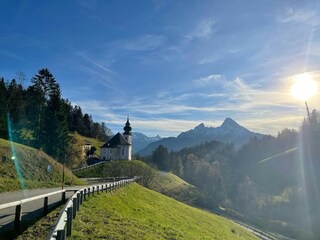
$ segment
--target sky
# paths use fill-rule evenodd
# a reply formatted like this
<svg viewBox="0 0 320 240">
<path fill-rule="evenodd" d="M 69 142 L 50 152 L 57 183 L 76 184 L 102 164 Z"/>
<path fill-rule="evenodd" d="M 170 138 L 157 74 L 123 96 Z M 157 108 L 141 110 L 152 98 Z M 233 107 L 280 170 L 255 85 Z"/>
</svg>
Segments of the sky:
<svg viewBox="0 0 320 240">
<path fill-rule="evenodd" d="M 17 72 L 22 71 L 25 76 L 24 85 L 28 86 L 32 77 L 42 68 L 47 67 L 52 73 L 61 87 L 63 97 L 68 99 L 72 104 L 81 106 L 83 112 L 92 114 L 94 121 L 103 122 L 115 133 L 121 131 L 128 114 L 134 131 L 141 132 L 147 135 L 175 136 L 202 123 L 208 126 L 219 126 L 226 117 L 230 117 L 246 128 L 260 133 L 275 134 L 285 128 L 299 128 L 302 120 L 306 115 L 304 101 L 293 98 L 289 93 L 295 75 L 310 72 L 316 81 L 320 80 L 320 26 L 319 1 L 268 0 L 207 0 L 66 0 L 29 0 L 0 0 L 0 75 L 9 80 L 17 77 Z M 307 101 L 311 109 L 319 108 L 320 98 L 318 94 Z"/>
</svg>

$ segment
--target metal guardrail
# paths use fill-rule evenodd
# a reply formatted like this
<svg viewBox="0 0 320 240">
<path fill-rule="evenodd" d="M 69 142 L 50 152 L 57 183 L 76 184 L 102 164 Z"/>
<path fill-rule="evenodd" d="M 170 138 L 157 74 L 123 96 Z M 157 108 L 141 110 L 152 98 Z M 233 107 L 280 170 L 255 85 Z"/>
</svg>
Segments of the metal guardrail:
<svg viewBox="0 0 320 240">
<path fill-rule="evenodd" d="M 108 192 L 121 187 L 135 181 L 137 179 L 128 179 L 110 183 L 91 186 L 86 187 L 76 191 L 75 192 L 72 197 L 71 196 L 61 212 L 59 216 L 56 224 L 47 236 L 47 240 L 64 240 L 67 236 L 71 236 L 72 230 L 72 222 L 74 218 L 75 220 L 76 215 L 79 210 L 80 206 L 86 198 L 90 196 L 90 195 L 94 195 L 95 192 L 99 193 L 99 191 L 104 191 Z"/>
<path fill-rule="evenodd" d="M 44 199 L 43 210 L 43 214 L 44 216 L 47 215 L 49 209 L 48 208 L 48 200 L 49 196 L 54 195 L 61 193 L 62 194 L 61 199 L 61 201 L 65 201 L 66 197 L 66 190 L 60 190 L 58 191 L 53 192 L 45 194 L 44 194 L 37 196 L 24 199 L 0 205 L 0 210 L 1 210 L 12 207 L 16 207 L 15 212 L 14 226 L 14 230 L 15 232 L 19 232 L 20 230 L 21 221 L 22 217 L 22 208 L 23 204 L 37 200 Z"/>
</svg>

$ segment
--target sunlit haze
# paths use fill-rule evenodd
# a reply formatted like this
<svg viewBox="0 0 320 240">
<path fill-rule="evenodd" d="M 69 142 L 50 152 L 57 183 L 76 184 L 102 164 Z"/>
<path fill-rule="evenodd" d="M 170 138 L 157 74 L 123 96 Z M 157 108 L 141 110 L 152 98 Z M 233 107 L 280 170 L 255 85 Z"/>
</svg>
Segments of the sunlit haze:
<svg viewBox="0 0 320 240">
<path fill-rule="evenodd" d="M 292 95 L 297 98 L 305 101 L 312 97 L 316 95 L 318 91 L 318 86 L 317 82 L 313 79 L 311 75 L 307 73 L 305 73 L 294 77 L 294 84 L 292 85 L 291 92 Z"/>
</svg>

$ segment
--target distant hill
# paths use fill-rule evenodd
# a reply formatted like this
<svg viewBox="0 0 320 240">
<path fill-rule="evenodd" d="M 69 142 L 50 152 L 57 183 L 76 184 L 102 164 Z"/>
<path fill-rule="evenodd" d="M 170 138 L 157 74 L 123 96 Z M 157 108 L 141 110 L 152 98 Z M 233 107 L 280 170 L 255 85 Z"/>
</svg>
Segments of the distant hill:
<svg viewBox="0 0 320 240">
<path fill-rule="evenodd" d="M 132 134 L 133 146 L 133 153 L 136 153 L 140 151 L 146 147 L 151 143 L 158 141 L 162 138 L 158 135 L 154 137 L 149 137 L 141 133 L 137 132 L 133 132 Z"/>
<path fill-rule="evenodd" d="M 208 212 L 189 206 L 158 193 L 142 187 L 135 183 L 131 185 L 118 190 L 111 194 L 103 194 L 92 197 L 85 201 L 80 211 L 74 221 L 73 228 L 72 237 L 76 239 L 87 239 L 89 233 L 91 239 L 105 238 L 110 239 L 178 239 L 211 239 L 230 240 L 245 239 L 249 240 L 258 238 L 244 229 L 240 226 L 224 218 Z"/>
<path fill-rule="evenodd" d="M 2 161 L 0 165 L 0 192 L 19 190 L 23 188 L 55 187 L 61 186 L 62 172 L 62 165 L 48 155 L 41 151 L 24 145 L 15 143 L 11 146 L 9 141 L 0 138 L 0 161 Z M 80 185 L 85 183 L 73 175 L 71 171 L 66 168 L 65 171 L 65 180 L 66 184 Z M 48 172 L 48 167 L 50 164 L 50 169 Z"/>
<path fill-rule="evenodd" d="M 255 137 L 260 138 L 264 135 L 262 134 L 253 132 L 241 126 L 235 121 L 230 118 L 226 118 L 220 127 L 207 127 L 202 123 L 189 131 L 183 132 L 179 135 L 175 137 L 164 138 L 158 141 L 154 142 L 150 144 L 145 148 L 138 153 L 142 156 L 151 154 L 154 149 L 155 149 L 160 145 L 164 146 L 169 150 L 177 151 L 187 147 L 195 146 L 205 142 L 214 140 L 226 143 L 233 143 L 236 147 L 240 147 Z"/>
</svg>

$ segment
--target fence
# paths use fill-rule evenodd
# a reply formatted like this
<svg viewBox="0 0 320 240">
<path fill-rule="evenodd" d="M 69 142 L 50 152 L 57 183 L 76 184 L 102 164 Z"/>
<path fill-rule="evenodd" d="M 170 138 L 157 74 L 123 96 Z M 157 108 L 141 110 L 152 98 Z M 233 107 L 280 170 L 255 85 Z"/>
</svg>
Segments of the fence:
<svg viewBox="0 0 320 240">
<path fill-rule="evenodd" d="M 61 190 L 57 191 L 41 195 L 29 198 L 4 204 L 0 204 L 0 210 L 7 209 L 5 208 L 15 207 L 14 229 L 14 232 L 19 232 L 20 230 L 21 223 L 23 210 L 23 204 L 37 200 L 43 199 L 43 216 L 47 215 L 49 208 L 48 202 L 49 196 L 62 193 L 61 194 L 61 201 L 65 202 L 66 198 L 66 190 Z"/>
<path fill-rule="evenodd" d="M 64 207 L 59 216 L 56 224 L 47 236 L 47 240 L 64 240 L 67 236 L 71 236 L 72 230 L 72 224 L 74 218 L 75 220 L 76 215 L 80 208 L 80 206 L 84 200 L 91 195 L 101 192 L 106 191 L 106 192 L 114 190 L 115 188 L 119 188 L 132 182 L 136 179 L 127 179 L 123 180 L 117 182 L 86 187 L 74 192 L 74 195 L 70 198 Z"/>
<path fill-rule="evenodd" d="M 86 169 L 91 168 L 95 166 L 99 166 L 98 165 L 106 163 L 108 161 L 103 161 L 90 165 L 79 168 L 71 170 L 74 172 L 75 172 Z"/>
</svg>

